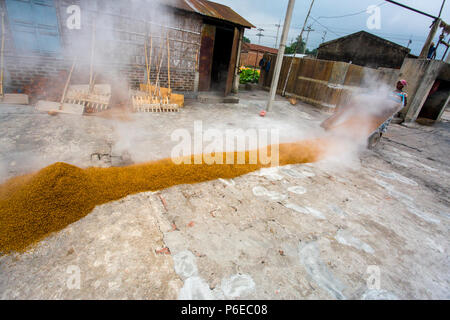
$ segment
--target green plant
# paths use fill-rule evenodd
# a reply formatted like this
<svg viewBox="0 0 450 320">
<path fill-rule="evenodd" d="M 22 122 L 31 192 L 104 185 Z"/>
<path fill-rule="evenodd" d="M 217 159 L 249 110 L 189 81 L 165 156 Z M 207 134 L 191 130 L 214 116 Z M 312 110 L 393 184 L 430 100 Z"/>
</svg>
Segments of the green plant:
<svg viewBox="0 0 450 320">
<path fill-rule="evenodd" d="M 241 67 L 240 72 L 240 82 L 241 84 L 252 83 L 256 83 L 259 81 L 260 75 L 260 71 L 256 69 L 250 68 Z"/>
</svg>

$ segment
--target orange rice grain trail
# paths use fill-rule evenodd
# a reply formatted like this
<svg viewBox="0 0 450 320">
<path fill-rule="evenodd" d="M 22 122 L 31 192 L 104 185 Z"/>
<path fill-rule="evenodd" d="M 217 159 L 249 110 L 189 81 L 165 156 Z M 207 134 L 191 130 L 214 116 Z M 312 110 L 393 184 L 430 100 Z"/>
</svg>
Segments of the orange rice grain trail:
<svg viewBox="0 0 450 320">
<path fill-rule="evenodd" d="M 182 184 L 191 184 L 213 180 L 220 178 L 228 179 L 233 178 L 270 166 L 262 164 L 258 157 L 257 164 L 183 164 L 177 165 L 171 159 L 167 159 L 120 168 L 93 168 L 83 169 L 64 163 L 56 163 L 35 173 L 13 178 L 0 186 L 0 255 L 15 251 L 23 252 L 31 245 L 43 239 L 52 233 L 63 229 L 70 224 L 79 220 L 91 212 L 96 206 L 121 199 L 129 195 L 147 191 L 156 191 Z M 279 145 L 279 165 L 312 162 L 318 161 L 326 148 L 326 140 L 312 140 L 296 143 Z M 220 154 L 225 161 L 227 155 L 237 160 L 243 155 L 248 163 L 250 158 L 250 151 L 245 152 L 224 153 Z M 274 146 L 269 146 L 270 152 Z M 196 156 L 191 156 L 191 161 Z"/>
</svg>

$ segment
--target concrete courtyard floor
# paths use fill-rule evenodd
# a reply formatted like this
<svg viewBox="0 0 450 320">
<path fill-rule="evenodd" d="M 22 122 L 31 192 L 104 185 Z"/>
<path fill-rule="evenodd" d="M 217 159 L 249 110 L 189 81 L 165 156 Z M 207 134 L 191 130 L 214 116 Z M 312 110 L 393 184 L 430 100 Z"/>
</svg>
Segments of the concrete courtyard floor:
<svg viewBox="0 0 450 320">
<path fill-rule="evenodd" d="M 449 239 L 450 200 L 448 194 L 450 179 L 449 160 L 450 140 L 450 123 L 446 120 L 431 127 L 392 125 L 387 135 L 374 150 L 365 150 L 344 160 L 270 168 L 229 180 L 218 180 L 192 185 L 181 185 L 156 192 L 142 193 L 100 206 L 83 219 L 52 235 L 23 254 L 13 254 L 0 257 L 0 298 L 9 299 L 444 299 L 450 299 Z M 90 116 L 50 115 L 37 113 L 30 107 L 0 106 L 0 180 L 36 170 L 60 160 L 82 167 L 120 165 L 169 157 L 176 142 L 171 141 L 171 132 L 182 127 L 193 133 L 194 121 L 202 120 L 203 129 L 280 129 L 280 142 L 296 141 L 320 135 L 322 131 L 318 124 L 329 115 L 307 104 L 290 105 L 284 98 L 278 98 L 273 113 L 262 119 L 258 114 L 264 107 L 265 92 L 253 91 L 240 93 L 241 102 L 237 105 L 189 103 L 180 113 L 116 115 L 112 119 Z"/>
</svg>

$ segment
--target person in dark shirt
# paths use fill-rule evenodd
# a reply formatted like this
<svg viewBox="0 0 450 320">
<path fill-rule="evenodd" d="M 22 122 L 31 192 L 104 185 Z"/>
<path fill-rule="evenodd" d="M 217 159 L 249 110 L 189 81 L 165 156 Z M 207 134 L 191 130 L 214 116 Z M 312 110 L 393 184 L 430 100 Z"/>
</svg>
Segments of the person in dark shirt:
<svg viewBox="0 0 450 320">
<path fill-rule="evenodd" d="M 429 49 L 427 57 L 429 59 L 434 59 L 436 54 L 436 49 L 435 44 L 436 43 L 432 42 Z"/>
</svg>

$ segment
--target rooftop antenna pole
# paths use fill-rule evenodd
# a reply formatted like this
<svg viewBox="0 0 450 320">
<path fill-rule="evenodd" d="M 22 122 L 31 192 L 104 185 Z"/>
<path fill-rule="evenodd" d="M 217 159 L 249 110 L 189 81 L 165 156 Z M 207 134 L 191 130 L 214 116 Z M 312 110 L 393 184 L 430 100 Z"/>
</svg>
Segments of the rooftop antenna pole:
<svg viewBox="0 0 450 320">
<path fill-rule="evenodd" d="M 322 41 L 321 43 L 322 45 L 325 41 L 327 33 L 327 31 L 324 31 L 324 33 L 322 37 Z M 318 50 L 317 50 L 315 58 L 317 59 L 318 55 Z M 320 45 L 319 46 L 320 48 Z"/>
<path fill-rule="evenodd" d="M 274 73 L 272 80 L 269 97 L 269 100 L 267 104 L 267 110 L 269 113 L 272 109 L 273 102 L 275 98 L 281 70 L 287 40 L 291 23 L 293 11 L 295 4 L 295 0 L 289 0 L 289 1 L 282 33 L 280 46 L 279 48 L 275 66 Z"/>
</svg>

